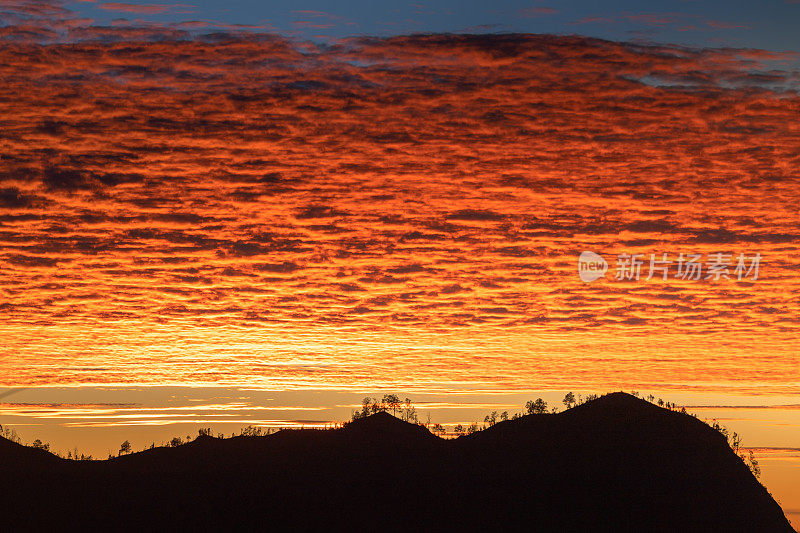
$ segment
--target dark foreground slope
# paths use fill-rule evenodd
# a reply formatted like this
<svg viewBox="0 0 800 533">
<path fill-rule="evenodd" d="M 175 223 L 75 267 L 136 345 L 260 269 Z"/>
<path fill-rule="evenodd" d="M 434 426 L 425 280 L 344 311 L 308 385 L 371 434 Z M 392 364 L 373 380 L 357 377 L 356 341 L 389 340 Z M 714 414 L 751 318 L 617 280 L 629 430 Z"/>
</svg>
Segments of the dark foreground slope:
<svg viewBox="0 0 800 533">
<path fill-rule="evenodd" d="M 556 415 L 534 415 L 498 424 L 482 432 L 445 442 L 421 427 L 407 424 L 385 413 L 353 422 L 343 429 L 283 431 L 267 437 L 241 437 L 223 440 L 203 437 L 183 447 L 156 449 L 107 461 L 75 462 L 60 460 L 48 454 L 4 442 L 0 443 L 1 519 L 4 527 L 82 526 L 103 529 L 228 529 L 247 526 L 263 529 L 370 530 L 473 529 L 548 531 L 724 531 L 771 532 L 792 531 L 780 508 L 727 445 L 720 434 L 694 418 L 655 406 L 618 392 Z"/>
</svg>

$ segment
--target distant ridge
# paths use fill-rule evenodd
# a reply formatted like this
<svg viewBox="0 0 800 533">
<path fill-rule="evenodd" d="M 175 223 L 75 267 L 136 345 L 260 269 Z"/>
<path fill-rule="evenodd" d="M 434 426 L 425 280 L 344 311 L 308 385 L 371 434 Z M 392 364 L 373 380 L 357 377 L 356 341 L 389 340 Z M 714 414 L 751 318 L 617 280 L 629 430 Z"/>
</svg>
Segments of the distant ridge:
<svg viewBox="0 0 800 533">
<path fill-rule="evenodd" d="M 0 436 L 0 473 L 9 469 L 15 469 L 21 464 L 33 466 L 36 465 L 43 467 L 47 467 L 59 463 L 60 459 L 56 456 L 43 449 L 30 447 L 22 445 L 4 438 Z"/>
<path fill-rule="evenodd" d="M 287 530 L 472 530 L 684 532 L 697 531 L 793 532 L 781 509 L 729 447 L 721 434 L 689 415 L 663 409 L 627 394 L 613 393 L 557 414 L 532 415 L 499 423 L 483 431 L 449 441 L 438 438 L 425 429 L 381 412 L 334 430 L 285 430 L 266 437 L 200 438 L 184 446 L 149 450 L 107 461 L 73 462 L 4 441 L 0 441 L 3 499 L 0 505 L 4 524 L 24 528 L 80 527 L 106 530 L 247 528 Z"/>
</svg>

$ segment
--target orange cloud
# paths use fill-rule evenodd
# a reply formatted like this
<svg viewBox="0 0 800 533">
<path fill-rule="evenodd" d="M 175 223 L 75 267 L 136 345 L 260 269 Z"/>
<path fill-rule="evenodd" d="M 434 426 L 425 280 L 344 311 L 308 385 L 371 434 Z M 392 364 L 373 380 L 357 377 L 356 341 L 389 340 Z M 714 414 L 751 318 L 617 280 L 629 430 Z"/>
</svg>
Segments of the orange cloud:
<svg viewBox="0 0 800 533">
<path fill-rule="evenodd" d="M 2 128 L 0 171 L 0 316 L 3 334 L 17 356 L 1 360 L 0 369 L 16 383 L 247 383 L 304 385 L 402 383 L 419 387 L 420 371 L 444 386 L 496 382 L 513 389 L 578 373 L 581 336 L 591 336 L 609 356 L 591 359 L 595 374 L 610 383 L 675 381 L 734 382 L 745 391 L 797 374 L 778 341 L 798 333 L 797 178 L 800 139 L 793 119 L 800 107 L 794 74 L 774 69 L 772 52 L 618 43 L 576 36 L 493 35 L 477 36 L 436 35 L 349 39 L 322 46 L 261 34 L 219 34 L 196 38 L 181 30 L 153 27 L 70 28 L 71 45 L 6 41 L 0 44 Z M 614 260 L 617 253 L 762 253 L 765 265 L 758 281 L 693 283 L 683 280 L 584 284 L 577 278 L 576 256 L 587 248 Z M 624 348 L 636 338 L 681 350 L 643 361 Z M 509 359 L 544 369 L 540 375 L 514 370 L 498 377 L 496 368 Z M 746 344 L 719 345 L 717 335 L 735 330 L 750 340 Z M 753 348 L 775 365 L 737 365 Z M 475 345 L 485 346 L 495 361 L 474 357 Z M 41 340 L 30 342 L 31 324 L 45 331 Z M 468 360 L 457 355 L 472 345 Z"/>
</svg>

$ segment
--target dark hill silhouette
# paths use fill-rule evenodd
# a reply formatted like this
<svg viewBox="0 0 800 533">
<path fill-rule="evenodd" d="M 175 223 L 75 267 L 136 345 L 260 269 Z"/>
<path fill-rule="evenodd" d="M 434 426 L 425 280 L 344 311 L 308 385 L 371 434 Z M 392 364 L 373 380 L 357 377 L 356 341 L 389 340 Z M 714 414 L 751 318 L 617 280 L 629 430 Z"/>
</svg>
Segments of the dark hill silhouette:
<svg viewBox="0 0 800 533">
<path fill-rule="evenodd" d="M 181 447 L 154 449 L 106 461 L 76 462 L 61 460 L 39 450 L 0 443 L 3 498 L 0 509 L 5 527 L 79 526 L 103 529 L 228 529 L 247 526 L 262 529 L 321 530 L 365 530 L 474 529 L 546 531 L 724 531 L 771 532 L 792 531 L 781 510 L 717 431 L 688 415 L 662 409 L 626 394 L 614 393 L 558 414 L 531 415 L 497 424 L 481 432 L 446 442 L 420 427 L 383 413 L 354 421 L 340 430 L 285 430 L 269 436 L 220 439 L 203 436 Z"/>
<path fill-rule="evenodd" d="M 16 463 L 20 463 L 43 468 L 49 468 L 60 461 L 58 457 L 43 449 L 25 446 L 1 437 L 0 438 L 0 473 L 10 468 L 14 468 Z"/>
</svg>

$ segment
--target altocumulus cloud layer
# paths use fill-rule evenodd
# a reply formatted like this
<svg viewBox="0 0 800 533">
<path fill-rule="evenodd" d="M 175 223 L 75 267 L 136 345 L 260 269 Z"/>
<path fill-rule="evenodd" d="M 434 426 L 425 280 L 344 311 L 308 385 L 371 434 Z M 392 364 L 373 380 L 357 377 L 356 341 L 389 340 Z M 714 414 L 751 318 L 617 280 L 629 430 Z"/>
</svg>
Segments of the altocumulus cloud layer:
<svg viewBox="0 0 800 533">
<path fill-rule="evenodd" d="M 540 35 L 435 35 L 348 39 L 322 46 L 259 33 L 191 34 L 177 27 L 134 26 L 94 27 L 56 3 L 25 4 L 3 1 L 0 100 L 0 317 L 9 355 L 0 364 L 12 384 L 107 382 L 209 382 L 285 378 L 300 386 L 349 382 L 373 384 L 390 375 L 414 382 L 422 359 L 433 382 L 496 381 L 496 368 L 513 359 L 524 335 L 540 335 L 545 350 L 575 355 L 582 347 L 564 350 L 555 338 L 578 343 L 584 334 L 600 337 L 609 353 L 625 352 L 614 339 L 646 335 L 650 345 L 672 346 L 675 334 L 690 348 L 717 334 L 750 339 L 735 352 L 753 351 L 773 366 L 746 374 L 745 389 L 798 372 L 780 339 L 798 333 L 797 273 L 800 136 L 797 74 L 768 67 L 781 56 L 759 50 L 695 49 Z M 603 253 L 613 266 L 618 253 L 761 253 L 759 280 L 654 280 L 579 282 L 575 260 L 583 249 Z M 593 361 L 594 368 L 614 384 L 636 372 L 655 382 L 677 353 L 664 349 L 656 360 Z M 720 348 L 705 360 L 689 348 L 698 381 L 738 379 L 742 368 Z M 529 372 L 510 369 L 503 374 L 513 386 L 533 382 Z M 345 348 L 344 331 L 358 339 L 358 347 Z M 440 331 L 451 337 L 446 349 L 436 344 Z M 474 356 L 473 346 L 485 347 L 488 360 Z"/>
</svg>

